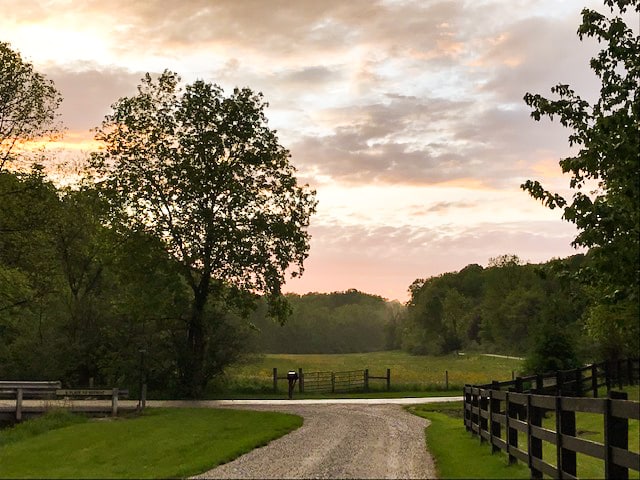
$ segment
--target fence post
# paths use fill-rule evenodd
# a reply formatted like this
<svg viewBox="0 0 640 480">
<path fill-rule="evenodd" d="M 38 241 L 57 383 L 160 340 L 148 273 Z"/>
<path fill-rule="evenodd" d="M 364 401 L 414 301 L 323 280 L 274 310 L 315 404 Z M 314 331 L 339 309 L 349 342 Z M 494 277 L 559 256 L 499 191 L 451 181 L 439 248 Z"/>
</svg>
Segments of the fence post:
<svg viewBox="0 0 640 480">
<path fill-rule="evenodd" d="M 623 387 L 622 368 L 623 370 L 623 360 L 619 359 L 617 362 L 617 381 L 619 389 L 622 389 Z"/>
<path fill-rule="evenodd" d="M 488 397 L 484 396 L 480 391 L 479 398 L 479 413 L 478 417 L 479 423 L 479 433 L 480 443 L 483 443 L 484 441 L 482 434 L 483 431 L 489 431 L 488 423 L 488 419 L 483 417 L 482 414 L 483 411 L 488 411 L 489 404 Z"/>
<path fill-rule="evenodd" d="M 557 456 L 558 478 L 564 478 L 564 472 L 574 477 L 576 476 L 576 452 L 568 449 L 563 448 L 563 444 L 562 435 L 576 436 L 575 412 L 571 411 L 564 411 L 562 407 L 562 396 L 556 397 L 556 442 Z"/>
<path fill-rule="evenodd" d="M 144 383 L 142 388 L 141 403 L 141 409 L 144 409 L 146 406 L 147 389 L 147 385 L 148 384 Z"/>
<path fill-rule="evenodd" d="M 612 377 L 611 367 L 611 363 L 608 359 L 604 364 L 605 372 L 605 382 L 606 386 L 607 394 L 609 394 L 611 390 L 612 380 L 611 375 Z"/>
<path fill-rule="evenodd" d="M 497 381 L 493 381 L 491 386 L 490 395 L 489 407 L 490 427 L 490 440 L 492 449 L 492 453 L 498 452 L 500 450 L 498 446 L 493 443 L 493 437 L 501 438 L 501 424 L 498 422 L 493 420 L 494 413 L 500 414 L 500 399 L 493 399 L 493 393 L 495 390 L 499 390 L 499 384 Z"/>
<path fill-rule="evenodd" d="M 628 450 L 628 419 L 615 417 L 611 414 L 612 400 L 626 400 L 628 395 L 624 392 L 611 391 L 606 401 L 605 420 L 605 429 L 604 440 L 606 452 L 605 453 L 605 478 L 628 479 L 628 469 L 613 462 L 613 456 L 612 447 Z"/>
<path fill-rule="evenodd" d="M 335 393 L 335 373 L 333 372 L 331 372 L 331 393 Z"/>
<path fill-rule="evenodd" d="M 471 385 L 467 383 L 463 389 L 464 403 L 464 421 L 465 427 L 467 431 L 472 431 L 471 424 L 471 410 L 467 409 L 467 406 L 471 406 L 472 402 L 471 395 Z"/>
<path fill-rule="evenodd" d="M 579 397 L 583 397 L 582 373 L 581 369 L 577 368 L 576 370 L 575 368 L 575 389 L 574 387 L 575 396 Z"/>
<path fill-rule="evenodd" d="M 23 389 L 18 387 L 16 397 L 16 408 L 15 417 L 17 422 L 20 422 L 22 419 Z"/>
<path fill-rule="evenodd" d="M 369 390 L 369 371 L 370 370 L 366 369 L 364 371 L 364 388 L 365 392 L 368 392 Z"/>
<path fill-rule="evenodd" d="M 476 424 L 480 430 L 480 423 L 478 420 L 478 414 L 474 410 L 478 410 L 478 395 L 473 392 L 474 388 L 476 391 L 479 387 L 471 387 L 471 434 L 474 434 L 473 427 Z"/>
<path fill-rule="evenodd" d="M 522 377 L 518 376 L 515 380 L 515 392 L 520 393 L 524 392 L 523 391 L 523 382 Z M 525 413 L 526 405 L 518 405 L 517 410 L 517 416 L 519 420 L 521 420 L 525 417 Z"/>
<path fill-rule="evenodd" d="M 539 408 L 532 406 L 532 394 L 527 395 L 527 427 L 528 449 L 528 460 L 530 472 L 530 477 L 533 479 L 543 479 L 542 472 L 534 467 L 532 459 L 534 458 L 542 460 L 542 440 L 532 436 L 532 426 L 542 427 L 542 416 Z"/>
<path fill-rule="evenodd" d="M 304 375 L 303 368 L 299 367 L 298 378 L 299 393 L 304 393 Z"/>
<path fill-rule="evenodd" d="M 449 381 L 448 374 L 448 370 L 445 370 L 445 390 L 447 390 L 448 392 L 449 386 Z"/>
<path fill-rule="evenodd" d="M 278 378 L 277 375 L 278 375 L 276 366 L 273 369 L 273 389 L 274 393 L 277 393 L 278 389 L 278 385 L 277 382 Z"/>
<path fill-rule="evenodd" d="M 556 396 L 562 396 L 563 392 L 564 375 L 563 372 L 558 370 L 557 372 L 556 370 Z"/>
<path fill-rule="evenodd" d="M 598 396 L 598 367 L 595 363 L 591 365 L 592 387 L 593 394 L 593 398 L 597 398 Z"/>
<path fill-rule="evenodd" d="M 511 449 L 512 447 L 517 449 L 518 445 L 518 433 L 516 429 L 510 426 L 510 418 L 516 418 L 518 414 L 518 404 L 512 404 L 509 400 L 509 392 L 506 392 L 505 406 L 506 418 L 507 442 L 508 463 L 511 465 L 517 463 L 517 458 L 511 454 Z"/>
<path fill-rule="evenodd" d="M 544 394 L 544 380 L 542 375 L 537 373 L 535 383 L 536 381 L 536 393 L 541 395 Z"/>
<path fill-rule="evenodd" d="M 117 388 L 113 388 L 112 393 L 112 416 L 117 416 L 118 408 L 118 401 L 119 389 Z"/>
<path fill-rule="evenodd" d="M 391 381 L 390 383 L 391 375 L 391 369 L 389 368 L 387 369 L 386 380 L 386 387 L 387 391 L 390 391 L 390 387 Z"/>
<path fill-rule="evenodd" d="M 633 366 L 633 360 L 629 357 L 627 360 L 627 369 L 628 385 L 634 385 Z"/>
</svg>

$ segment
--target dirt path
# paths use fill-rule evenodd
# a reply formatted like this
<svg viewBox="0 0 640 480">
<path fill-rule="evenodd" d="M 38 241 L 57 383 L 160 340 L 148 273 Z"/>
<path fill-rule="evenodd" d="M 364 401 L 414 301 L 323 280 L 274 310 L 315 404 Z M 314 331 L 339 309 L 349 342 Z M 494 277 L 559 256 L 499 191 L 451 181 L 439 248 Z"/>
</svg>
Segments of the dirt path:
<svg viewBox="0 0 640 480">
<path fill-rule="evenodd" d="M 422 478 L 435 478 L 433 461 L 425 447 L 424 429 L 428 424 L 426 420 L 408 413 L 400 405 L 379 405 L 347 404 L 317 405 L 244 405 L 240 408 L 294 413 L 304 417 L 304 425 L 295 431 L 247 454 L 229 463 L 202 474 L 195 478 L 327 478 Z"/>
</svg>

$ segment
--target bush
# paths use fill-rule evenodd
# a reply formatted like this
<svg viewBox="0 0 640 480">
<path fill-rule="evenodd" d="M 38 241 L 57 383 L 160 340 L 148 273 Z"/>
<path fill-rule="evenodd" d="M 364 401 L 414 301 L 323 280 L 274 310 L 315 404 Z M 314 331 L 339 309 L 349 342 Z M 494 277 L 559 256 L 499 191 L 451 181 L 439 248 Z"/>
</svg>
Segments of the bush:
<svg viewBox="0 0 640 480">
<path fill-rule="evenodd" d="M 525 361 L 523 368 L 525 374 L 543 373 L 554 371 L 572 369 L 581 366 L 576 354 L 573 340 L 567 332 L 557 327 L 547 324 L 541 330 L 535 338 L 533 348 Z"/>
</svg>

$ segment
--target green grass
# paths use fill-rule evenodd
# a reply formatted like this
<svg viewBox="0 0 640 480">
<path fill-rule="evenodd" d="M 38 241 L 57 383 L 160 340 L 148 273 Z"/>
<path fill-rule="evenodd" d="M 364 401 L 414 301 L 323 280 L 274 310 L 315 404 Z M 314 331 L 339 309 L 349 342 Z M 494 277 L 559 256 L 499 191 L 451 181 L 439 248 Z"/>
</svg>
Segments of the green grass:
<svg viewBox="0 0 640 480">
<path fill-rule="evenodd" d="M 519 360 L 480 356 L 481 355 L 413 356 L 401 351 L 388 351 L 358 354 L 324 354 L 320 355 L 266 354 L 233 368 L 216 384 L 212 385 L 208 393 L 210 398 L 219 398 L 226 394 L 251 396 L 257 394 L 264 397 L 273 391 L 273 367 L 277 368 L 280 375 L 285 375 L 287 371 L 302 368 L 305 372 L 320 371 L 339 371 L 358 370 L 368 368 L 371 376 L 385 376 L 387 367 L 391 369 L 391 388 L 398 392 L 445 391 L 445 370 L 449 373 L 449 390 L 457 394 L 465 383 L 479 384 L 497 380 L 511 379 L 511 371 L 518 371 L 522 364 Z M 370 380 L 371 391 L 382 392 L 385 387 L 385 380 Z M 282 393 L 286 395 L 286 381 L 280 381 L 279 386 Z"/>
<path fill-rule="evenodd" d="M 529 469 L 520 463 L 508 466 L 506 455 L 501 452 L 492 454 L 491 449 L 487 443 L 480 444 L 478 437 L 473 436 L 465 430 L 462 418 L 462 401 L 453 403 L 441 403 L 411 406 L 407 410 L 431 421 L 431 425 L 426 428 L 426 438 L 427 448 L 434 458 L 439 477 L 448 479 L 459 478 L 502 479 L 524 479 L 529 478 Z"/>
<path fill-rule="evenodd" d="M 153 409 L 136 418 L 86 420 L 45 431 L 44 427 L 34 427 L 40 419 L 27 422 L 4 433 L 10 439 L 0 450 L 0 478 L 153 478 L 184 477 L 201 473 L 230 460 L 289 432 L 303 424 L 299 416 L 267 412 L 243 411 L 220 409 Z M 41 433 L 17 435 L 17 430 Z"/>
<path fill-rule="evenodd" d="M 0 429 L 0 448 L 11 443 L 22 441 L 53 430 L 88 421 L 87 417 L 79 415 L 75 415 L 68 411 L 60 409 L 54 409 L 42 416 L 33 420 L 17 424 L 12 428 Z"/>
<path fill-rule="evenodd" d="M 578 412 L 576 416 L 576 429 L 578 437 L 604 444 L 604 415 Z M 600 479 L 605 478 L 604 471 L 604 461 L 584 454 L 578 453 L 576 457 L 577 471 L 578 478 Z M 628 440 L 629 450 L 638 453 L 640 448 L 640 433 L 638 420 L 629 420 Z M 556 446 L 543 441 L 543 460 L 552 465 L 556 466 Z M 556 431 L 556 416 L 551 412 L 543 420 L 543 427 Z M 628 394 L 629 400 L 638 401 L 640 387 L 636 385 L 623 388 Z M 639 471 L 629 470 L 629 479 L 640 479 Z M 519 436 L 519 442 L 526 451 L 526 436 Z"/>
<path fill-rule="evenodd" d="M 529 478 L 529 470 L 522 462 L 507 467 L 507 455 L 502 452 L 492 454 L 488 443 L 480 444 L 478 437 L 466 432 L 462 419 L 462 403 L 451 403 L 429 404 L 406 407 L 410 412 L 428 419 L 433 423 L 426 429 L 427 447 L 434 457 L 440 478 Z M 578 437 L 601 443 L 604 442 L 604 422 L 603 415 L 578 412 L 576 416 L 576 428 Z M 577 454 L 577 478 L 597 479 L 604 478 L 604 461 L 582 454 Z M 629 450 L 638 453 L 640 445 L 640 426 L 638 420 L 630 420 L 628 437 L 629 441 Z M 543 460 L 556 467 L 556 446 L 547 442 L 543 442 Z M 640 386 L 624 387 L 630 400 L 638 401 L 640 394 Z M 555 414 L 549 413 L 543 421 L 544 427 L 555 431 Z M 520 432 L 517 439 L 521 449 L 526 451 L 527 447 L 526 435 Z M 640 479 L 639 472 L 629 469 L 629 479 Z"/>
</svg>

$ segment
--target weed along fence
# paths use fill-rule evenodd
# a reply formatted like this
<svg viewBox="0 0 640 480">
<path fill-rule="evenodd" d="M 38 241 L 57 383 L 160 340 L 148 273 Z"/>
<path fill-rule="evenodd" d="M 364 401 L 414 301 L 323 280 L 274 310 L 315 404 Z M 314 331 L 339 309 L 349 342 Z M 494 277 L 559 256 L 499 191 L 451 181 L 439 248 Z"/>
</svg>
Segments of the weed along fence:
<svg viewBox="0 0 640 480">
<path fill-rule="evenodd" d="M 128 391 L 116 388 L 108 389 L 61 389 L 61 382 L 0 381 L 0 405 L 0 420 L 18 421 L 40 415 L 53 408 L 64 408 L 76 413 L 82 413 L 92 415 L 109 415 L 116 416 L 119 412 L 136 410 L 137 408 L 119 406 L 119 400 L 128 398 Z"/>
<path fill-rule="evenodd" d="M 611 390 L 615 386 L 620 387 L 637 383 L 640 377 L 638 359 L 609 363 L 600 363 L 573 370 L 517 378 L 511 381 L 464 387 L 464 421 L 466 429 L 479 437 L 481 443 L 488 442 L 494 452 L 502 450 L 508 454 L 509 462 L 523 461 L 531 470 L 531 478 L 541 478 L 545 475 L 555 478 L 578 479 L 578 453 L 604 461 L 604 478 L 625 479 L 629 478 L 629 469 L 640 471 L 640 454 L 629 450 L 629 420 L 638 421 L 640 417 L 640 403 L 627 400 L 627 393 Z M 596 416 L 604 437 L 604 444 L 581 437 L 576 425 L 576 414 Z M 599 392 L 605 386 L 607 391 L 607 398 L 598 398 Z M 543 449 L 543 442 L 550 445 Z"/>
<path fill-rule="evenodd" d="M 298 391 L 301 393 L 341 393 L 357 391 L 369 391 L 370 380 L 382 380 L 386 381 L 386 389 L 390 390 L 391 372 L 388 368 L 385 376 L 374 376 L 370 374 L 368 369 L 336 372 L 325 371 L 311 372 L 304 372 L 302 368 L 297 369 L 298 379 Z M 273 367 L 273 389 L 276 393 L 279 391 L 278 380 L 288 380 L 287 376 L 278 376 L 278 369 Z"/>
</svg>

